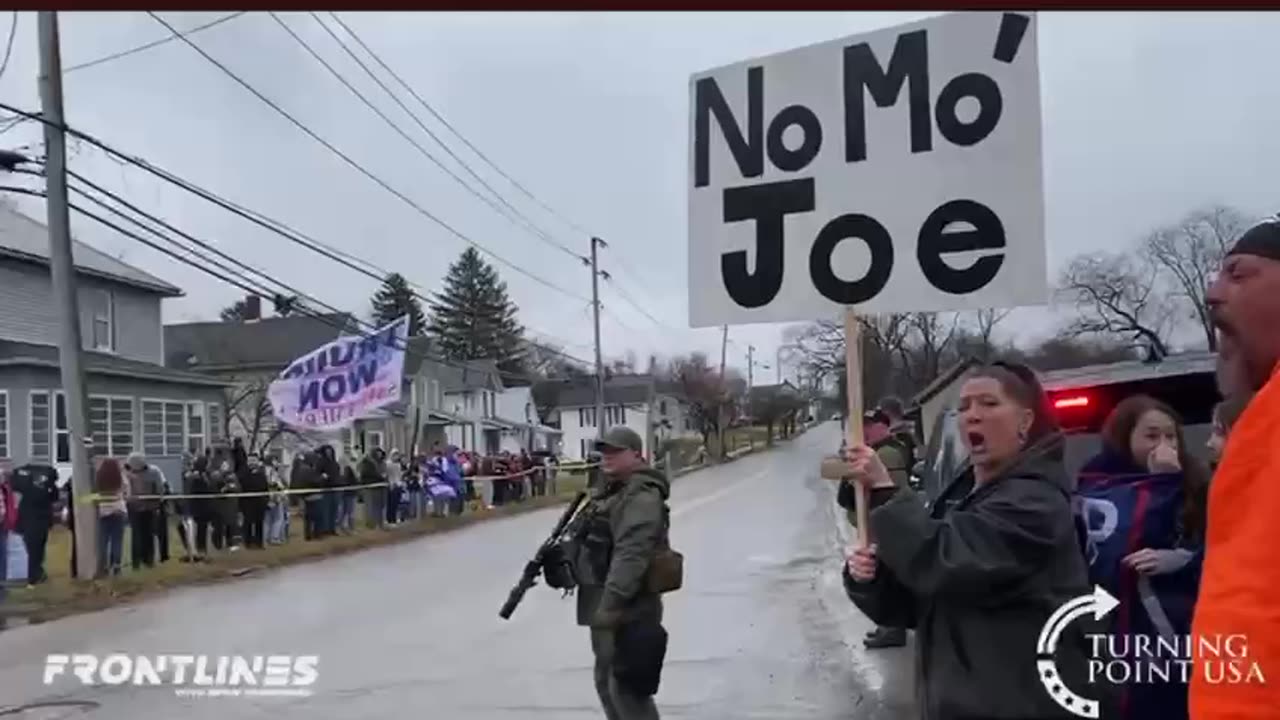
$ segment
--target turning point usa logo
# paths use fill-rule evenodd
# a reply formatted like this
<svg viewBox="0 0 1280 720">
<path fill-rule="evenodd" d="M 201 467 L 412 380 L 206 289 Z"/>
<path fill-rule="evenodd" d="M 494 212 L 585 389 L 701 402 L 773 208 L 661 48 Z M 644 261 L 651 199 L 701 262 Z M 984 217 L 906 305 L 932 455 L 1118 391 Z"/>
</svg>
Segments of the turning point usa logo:
<svg viewBox="0 0 1280 720">
<path fill-rule="evenodd" d="M 84 686 L 118 686 L 122 685 L 172 687 L 176 695 L 192 697 L 286 696 L 303 697 L 313 695 L 312 687 L 318 679 L 318 656 L 272 655 L 238 656 L 170 655 L 140 656 L 113 654 L 102 657 L 89 654 L 49 654 L 46 659 L 43 675 L 43 685 L 50 685 L 61 676 L 75 677 Z"/>
<path fill-rule="evenodd" d="M 1208 684 L 1262 684 L 1266 682 L 1262 667 L 1250 658 L 1247 639 L 1244 635 L 1207 636 L 1195 637 L 1188 635 L 1119 635 L 1088 633 L 1089 651 L 1087 674 L 1087 683 L 1116 685 L 1170 683 L 1189 684 L 1194 674 L 1200 674 Z M 1037 669 L 1042 684 L 1058 705 L 1078 716 L 1095 720 L 1100 717 L 1100 704 L 1096 699 L 1083 697 L 1067 687 L 1055 662 L 1054 655 L 1063 631 L 1072 622 L 1089 614 L 1099 621 L 1119 606 L 1119 601 L 1102 588 L 1095 586 L 1094 592 L 1074 598 L 1058 608 L 1044 625 L 1037 643 Z"/>
</svg>

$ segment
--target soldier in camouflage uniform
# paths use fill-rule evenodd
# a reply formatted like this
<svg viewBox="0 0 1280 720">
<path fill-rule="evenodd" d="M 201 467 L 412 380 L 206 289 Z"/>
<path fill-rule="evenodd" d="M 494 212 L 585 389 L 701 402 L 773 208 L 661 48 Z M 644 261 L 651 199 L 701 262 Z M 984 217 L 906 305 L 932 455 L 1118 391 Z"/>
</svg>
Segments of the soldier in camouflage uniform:
<svg viewBox="0 0 1280 720">
<path fill-rule="evenodd" d="M 577 621 L 580 626 L 589 626 L 592 648 L 595 657 L 594 676 L 596 688 L 608 720 L 656 720 L 659 716 L 653 697 L 665 650 L 666 634 L 661 625 L 663 607 L 660 588 L 656 592 L 651 570 L 655 557 L 669 552 L 669 482 L 664 474 L 646 465 L 642 457 L 643 443 L 637 433 L 625 427 L 613 427 L 595 446 L 602 457 L 603 481 L 591 490 L 590 501 L 580 513 L 571 534 L 574 547 L 570 555 L 579 586 L 577 592 Z"/>
</svg>

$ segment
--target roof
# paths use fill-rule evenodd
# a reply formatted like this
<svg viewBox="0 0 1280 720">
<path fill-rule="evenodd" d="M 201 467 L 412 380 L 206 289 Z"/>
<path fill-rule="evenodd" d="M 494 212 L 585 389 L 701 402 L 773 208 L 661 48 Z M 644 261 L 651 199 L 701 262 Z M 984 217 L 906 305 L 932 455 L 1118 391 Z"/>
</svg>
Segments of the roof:
<svg viewBox="0 0 1280 720">
<path fill-rule="evenodd" d="M 1216 372 L 1216 354 L 1209 352 L 1194 352 L 1168 356 L 1159 361 L 1149 362 L 1138 360 L 1126 361 L 1045 372 L 1039 376 L 1046 391 L 1058 391 L 1076 388 L 1124 383 L 1144 380 Z"/>
<path fill-rule="evenodd" d="M 86 374 L 141 379 L 162 382 L 220 388 L 225 387 L 225 383 L 207 376 L 173 369 L 151 363 L 128 359 L 109 354 L 85 351 L 82 355 Z M 58 368 L 58 347 L 0 340 L 0 366 L 28 366 Z"/>
<path fill-rule="evenodd" d="M 749 397 L 767 397 L 781 392 L 794 393 L 798 392 L 797 388 L 787 380 L 779 384 L 761 385 L 753 385 L 748 390 Z"/>
<path fill-rule="evenodd" d="M 457 361 L 446 361 L 433 358 L 440 381 L 442 392 L 449 393 L 456 393 L 479 389 L 491 389 L 498 390 L 502 387 L 500 371 L 495 360 L 484 359 L 461 362 Z"/>
<path fill-rule="evenodd" d="M 909 405 L 915 407 L 922 405 L 944 390 L 971 368 L 979 363 L 978 359 L 970 355 L 960 360 L 938 376 L 909 400 Z"/>
<path fill-rule="evenodd" d="M 84 275 L 117 282 L 150 292 L 170 297 L 183 296 L 183 290 L 137 268 L 114 258 L 88 245 L 72 239 L 72 254 L 77 271 Z M 0 206 L 0 257 L 7 257 L 47 267 L 50 263 L 48 231 L 47 226 L 14 209 Z"/>
<path fill-rule="evenodd" d="M 654 376 L 645 374 L 615 376 L 605 380 L 604 401 L 606 405 L 627 405 L 644 404 L 650 402 L 656 388 Z M 570 380 L 548 381 L 557 391 L 557 399 L 555 406 L 560 408 L 589 407 L 595 404 L 596 382 L 594 378 L 583 378 Z"/>
<path fill-rule="evenodd" d="M 358 330 L 358 321 L 348 313 L 335 313 L 330 315 L 275 317 L 245 322 L 208 322 L 166 325 L 164 331 L 167 366 L 174 369 L 208 371 L 256 368 L 279 368 L 340 336 L 339 328 Z"/>
</svg>

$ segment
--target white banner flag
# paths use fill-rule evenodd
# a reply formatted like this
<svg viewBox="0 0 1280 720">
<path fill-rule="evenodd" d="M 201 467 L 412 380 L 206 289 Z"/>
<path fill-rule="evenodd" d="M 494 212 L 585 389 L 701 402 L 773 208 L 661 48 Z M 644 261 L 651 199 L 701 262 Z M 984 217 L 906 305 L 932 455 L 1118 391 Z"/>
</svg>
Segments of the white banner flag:
<svg viewBox="0 0 1280 720">
<path fill-rule="evenodd" d="M 378 409 L 401 399 L 404 360 L 409 324 L 407 315 L 367 335 L 341 338 L 322 346 L 291 363 L 269 387 L 268 395 L 277 421 L 301 430 L 330 430 L 344 427 Z"/>
</svg>

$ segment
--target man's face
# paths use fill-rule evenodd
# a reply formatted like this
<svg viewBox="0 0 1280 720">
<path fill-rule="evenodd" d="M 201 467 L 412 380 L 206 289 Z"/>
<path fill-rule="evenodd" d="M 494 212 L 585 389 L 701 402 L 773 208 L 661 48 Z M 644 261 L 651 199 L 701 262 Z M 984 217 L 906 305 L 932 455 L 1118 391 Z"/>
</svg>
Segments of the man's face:
<svg viewBox="0 0 1280 720">
<path fill-rule="evenodd" d="M 251 469 L 256 469 L 260 468 L 262 464 L 261 459 L 259 456 L 251 454 L 247 457 L 247 461 L 248 465 Z"/>
<path fill-rule="evenodd" d="M 864 439 L 867 444 L 873 444 L 881 441 L 889 436 L 889 425 L 879 422 L 869 422 L 864 425 Z"/>
<path fill-rule="evenodd" d="M 627 449 L 606 448 L 601 451 L 603 469 L 608 474 L 627 474 L 640 465 L 639 455 L 635 451 Z"/>
<path fill-rule="evenodd" d="M 1266 383 L 1280 358 L 1280 334 L 1274 331 L 1280 323 L 1280 262 L 1253 255 L 1240 254 L 1227 257 L 1217 277 L 1208 290 L 1207 301 L 1219 336 L 1219 352 L 1223 365 L 1220 374 L 1224 394 L 1247 394 L 1261 388 Z"/>
</svg>

